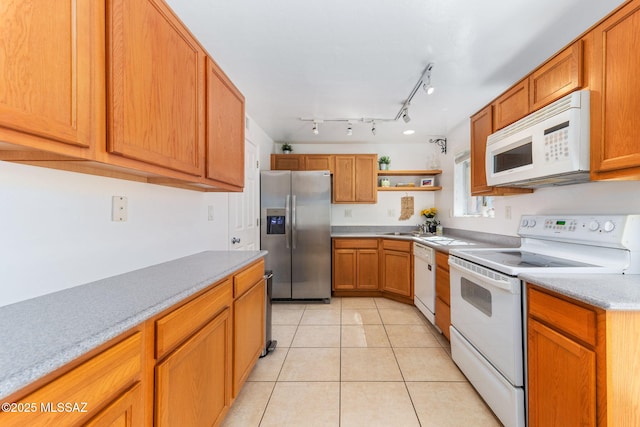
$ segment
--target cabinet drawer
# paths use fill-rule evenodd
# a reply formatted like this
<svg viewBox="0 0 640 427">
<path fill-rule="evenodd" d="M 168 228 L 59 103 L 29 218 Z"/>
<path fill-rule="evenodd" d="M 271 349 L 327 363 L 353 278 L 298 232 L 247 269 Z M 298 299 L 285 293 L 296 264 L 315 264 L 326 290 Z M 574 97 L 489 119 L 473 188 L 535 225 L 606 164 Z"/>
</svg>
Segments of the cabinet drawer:
<svg viewBox="0 0 640 427">
<path fill-rule="evenodd" d="M 232 298 L 231 279 L 225 279 L 213 288 L 197 298 L 183 305 L 160 319 L 156 321 L 156 356 L 159 360 L 166 354 L 187 338 L 224 308 L 231 305 Z"/>
<path fill-rule="evenodd" d="M 597 313 L 593 310 L 580 306 L 532 288 L 528 288 L 528 294 L 529 316 L 537 318 L 543 321 L 559 330 L 585 342 L 593 346 L 596 344 L 596 321 Z"/>
<path fill-rule="evenodd" d="M 350 249 L 348 248 L 357 249 L 378 249 L 378 239 L 334 239 L 333 241 L 335 249 Z"/>
<path fill-rule="evenodd" d="M 383 249 L 388 249 L 406 252 L 411 252 L 412 242 L 410 241 L 399 240 L 383 239 L 382 244 Z"/>
<path fill-rule="evenodd" d="M 129 384 L 133 383 L 140 375 L 142 367 L 142 335 L 140 331 L 116 344 L 65 374 L 32 393 L 19 401 L 25 405 L 34 403 L 38 406 L 34 412 L 0 412 L 0 426 L 47 426 L 80 425 L 86 417 L 97 413 L 96 410 L 115 398 L 114 391 L 118 393 Z M 68 412 L 56 410 L 58 402 L 79 404 L 76 410 Z M 83 408 L 86 412 L 80 412 Z"/>
<path fill-rule="evenodd" d="M 449 272 L 448 257 L 449 257 L 448 253 L 437 251 L 436 252 L 436 263 L 437 267 L 442 269 L 447 272 Z"/>
<path fill-rule="evenodd" d="M 246 268 L 242 271 L 234 276 L 234 298 L 236 298 L 244 293 L 248 290 L 264 277 L 264 260 L 262 259 L 254 264 Z"/>
</svg>

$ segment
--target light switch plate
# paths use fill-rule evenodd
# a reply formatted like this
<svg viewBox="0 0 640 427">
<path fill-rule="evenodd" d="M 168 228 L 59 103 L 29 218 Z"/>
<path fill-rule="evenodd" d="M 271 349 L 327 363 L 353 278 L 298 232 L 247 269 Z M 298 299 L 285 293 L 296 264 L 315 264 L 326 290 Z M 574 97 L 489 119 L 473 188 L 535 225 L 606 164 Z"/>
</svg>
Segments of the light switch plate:
<svg viewBox="0 0 640 427">
<path fill-rule="evenodd" d="M 112 221 L 117 222 L 126 222 L 128 218 L 128 202 L 126 196 L 112 196 Z"/>
</svg>

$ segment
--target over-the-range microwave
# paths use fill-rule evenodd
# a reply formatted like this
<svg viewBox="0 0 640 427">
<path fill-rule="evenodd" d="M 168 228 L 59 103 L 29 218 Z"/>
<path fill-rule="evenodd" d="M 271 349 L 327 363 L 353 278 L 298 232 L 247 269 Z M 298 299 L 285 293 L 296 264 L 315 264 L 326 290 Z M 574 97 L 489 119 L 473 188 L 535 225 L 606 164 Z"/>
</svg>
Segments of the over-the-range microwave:
<svg viewBox="0 0 640 427">
<path fill-rule="evenodd" d="M 491 186 L 512 186 L 530 188 L 536 188 L 557 185 L 565 185 L 589 181 L 590 142 L 589 133 L 590 114 L 589 90 L 576 91 L 508 126 L 492 134 L 487 138 L 486 151 L 486 172 L 487 184 Z"/>
</svg>

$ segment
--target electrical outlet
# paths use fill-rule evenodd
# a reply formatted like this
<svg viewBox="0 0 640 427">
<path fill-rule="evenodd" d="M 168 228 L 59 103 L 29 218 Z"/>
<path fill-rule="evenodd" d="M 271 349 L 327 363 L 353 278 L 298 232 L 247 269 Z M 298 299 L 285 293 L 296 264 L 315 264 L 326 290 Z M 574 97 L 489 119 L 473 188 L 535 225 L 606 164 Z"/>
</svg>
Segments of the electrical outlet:
<svg viewBox="0 0 640 427">
<path fill-rule="evenodd" d="M 395 209 L 388 209 L 388 217 L 395 217 L 396 215 Z"/>
<path fill-rule="evenodd" d="M 351 218 L 352 216 L 352 209 L 344 209 L 344 217 L 347 218 Z"/>
<path fill-rule="evenodd" d="M 128 208 L 127 197 L 123 196 L 112 196 L 112 221 L 117 222 L 126 222 L 128 218 Z"/>
<path fill-rule="evenodd" d="M 214 206 L 212 205 L 208 205 L 208 221 L 214 221 Z"/>
<path fill-rule="evenodd" d="M 505 219 L 510 220 L 512 217 L 511 206 L 505 206 Z"/>
</svg>

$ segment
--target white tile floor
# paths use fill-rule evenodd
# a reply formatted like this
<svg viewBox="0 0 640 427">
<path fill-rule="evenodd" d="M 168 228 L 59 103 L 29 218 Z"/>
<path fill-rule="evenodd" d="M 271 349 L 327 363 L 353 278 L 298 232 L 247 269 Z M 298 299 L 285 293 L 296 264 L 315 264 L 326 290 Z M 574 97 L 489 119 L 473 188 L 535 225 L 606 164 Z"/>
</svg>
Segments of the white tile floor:
<svg viewBox="0 0 640 427">
<path fill-rule="evenodd" d="M 258 362 L 228 414 L 223 425 L 240 427 L 263 426 L 435 426 L 501 426 L 450 358 L 449 344 L 422 315 L 415 307 L 382 298 L 332 298 L 331 304 L 273 304 L 273 339 L 279 341 L 276 350 Z"/>
</svg>

